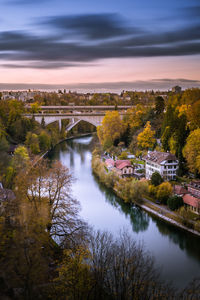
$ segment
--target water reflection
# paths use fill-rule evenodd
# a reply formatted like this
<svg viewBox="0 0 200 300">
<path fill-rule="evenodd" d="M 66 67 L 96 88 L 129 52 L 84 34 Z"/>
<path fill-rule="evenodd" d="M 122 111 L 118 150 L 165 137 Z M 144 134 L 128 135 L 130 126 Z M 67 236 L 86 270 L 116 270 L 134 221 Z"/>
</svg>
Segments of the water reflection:
<svg viewBox="0 0 200 300">
<path fill-rule="evenodd" d="M 169 224 L 166 225 L 165 223 L 153 217 L 152 218 L 157 226 L 157 227 L 162 235 L 167 237 L 169 240 L 178 245 L 180 249 L 186 251 L 189 256 L 196 259 L 199 264 L 200 260 L 200 244 L 199 237 L 192 235 L 188 232 L 184 231 Z"/>
<path fill-rule="evenodd" d="M 80 201 L 82 209 L 81 216 L 91 225 L 96 229 L 108 230 L 115 234 L 123 227 L 131 229 L 134 239 L 139 242 L 143 241 L 147 249 L 155 258 L 156 264 L 163 268 L 162 278 L 172 280 L 177 287 L 184 287 L 192 278 L 200 276 L 200 238 L 181 230 L 150 215 L 136 206 L 132 207 L 121 200 L 109 189 L 102 185 L 92 173 L 91 166 L 91 154 L 95 141 L 90 137 L 63 142 L 55 148 L 49 155 L 50 160 L 59 159 L 65 166 L 69 167 L 74 176 L 77 180 L 73 184 L 73 192 L 75 197 Z"/>
<path fill-rule="evenodd" d="M 130 204 L 126 203 L 114 194 L 111 189 L 106 188 L 103 184 L 99 182 L 98 178 L 93 174 L 95 182 L 98 184 L 100 190 L 104 193 L 105 197 L 105 200 L 108 202 L 119 211 L 119 212 L 124 214 L 130 221 L 132 226 L 132 230 L 137 233 L 141 232 L 139 231 L 144 231 L 148 229 L 149 222 L 150 218 L 148 214 L 140 209 L 139 207 L 135 206 L 131 206 Z"/>
</svg>

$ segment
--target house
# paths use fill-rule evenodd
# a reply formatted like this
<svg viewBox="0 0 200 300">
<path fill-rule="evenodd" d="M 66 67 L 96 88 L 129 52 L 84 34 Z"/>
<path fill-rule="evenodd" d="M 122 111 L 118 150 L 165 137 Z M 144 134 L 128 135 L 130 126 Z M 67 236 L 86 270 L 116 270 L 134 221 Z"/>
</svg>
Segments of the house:
<svg viewBox="0 0 200 300">
<path fill-rule="evenodd" d="M 176 178 L 178 167 L 178 160 L 175 155 L 172 154 L 168 152 L 150 151 L 149 150 L 147 156 L 144 157 L 145 162 L 145 167 L 146 179 L 151 179 L 151 177 L 154 172 L 158 172 L 165 180 L 175 180 Z"/>
<path fill-rule="evenodd" d="M 187 184 L 187 186 L 188 192 L 194 196 L 198 197 L 199 199 L 200 197 L 200 180 L 198 180 L 190 182 L 190 184 Z"/>
<path fill-rule="evenodd" d="M 183 186 L 179 185 L 174 185 L 173 190 L 174 195 L 176 195 L 182 197 L 186 194 L 188 194 L 188 192 Z"/>
<path fill-rule="evenodd" d="M 174 188 L 174 194 L 182 197 L 185 207 L 195 213 L 200 213 L 200 180 L 196 181 L 193 181 L 186 185 L 187 186 L 187 190 L 180 185 L 175 185 Z"/>
<path fill-rule="evenodd" d="M 183 197 L 183 199 L 184 205 L 195 213 L 198 213 L 199 215 L 200 211 L 200 198 L 194 197 L 193 195 L 189 194 L 185 194 Z"/>
<path fill-rule="evenodd" d="M 130 161 L 128 160 L 119 160 L 115 161 L 111 159 L 106 159 L 105 163 L 108 170 L 111 170 L 115 172 L 121 177 L 128 177 L 133 176 L 134 170 L 133 166 L 132 166 Z"/>
</svg>

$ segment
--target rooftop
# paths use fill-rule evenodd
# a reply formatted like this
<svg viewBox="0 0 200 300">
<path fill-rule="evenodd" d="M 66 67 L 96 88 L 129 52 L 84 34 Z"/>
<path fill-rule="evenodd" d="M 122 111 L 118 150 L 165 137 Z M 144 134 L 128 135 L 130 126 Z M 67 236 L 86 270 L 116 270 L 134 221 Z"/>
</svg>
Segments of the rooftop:
<svg viewBox="0 0 200 300">
<path fill-rule="evenodd" d="M 197 208 L 199 208 L 200 206 L 200 199 L 197 198 L 189 194 L 185 194 L 183 197 L 183 199 L 184 203 L 194 207 Z"/>
<path fill-rule="evenodd" d="M 153 152 L 149 152 L 144 158 L 146 160 L 158 163 L 159 164 L 163 162 L 163 161 L 170 160 L 177 160 L 176 156 L 168 152 L 163 152 L 155 151 L 151 151 Z"/>
</svg>

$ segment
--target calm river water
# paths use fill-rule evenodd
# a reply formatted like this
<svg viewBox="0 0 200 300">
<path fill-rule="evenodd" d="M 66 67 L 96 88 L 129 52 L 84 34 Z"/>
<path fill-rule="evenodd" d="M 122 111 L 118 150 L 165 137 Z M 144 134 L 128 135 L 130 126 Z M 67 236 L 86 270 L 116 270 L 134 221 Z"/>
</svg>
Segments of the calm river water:
<svg viewBox="0 0 200 300">
<path fill-rule="evenodd" d="M 161 275 L 163 279 L 171 280 L 176 287 L 180 288 L 184 287 L 195 277 L 200 277 L 200 238 L 165 223 L 151 216 L 139 208 L 135 207 L 131 208 L 114 195 L 114 193 L 101 185 L 92 173 L 91 164 L 91 159 L 92 155 L 91 150 L 92 137 L 84 137 L 64 142 L 54 148 L 49 155 L 50 159 L 55 160 L 60 160 L 62 164 L 68 167 L 76 180 L 73 184 L 73 195 L 78 199 L 81 204 L 81 216 L 91 225 L 96 229 L 106 230 L 111 232 L 115 235 L 119 234 L 120 229 L 126 230 L 130 232 L 135 240 L 143 243 L 148 251 L 154 256 L 156 264 L 161 268 Z"/>
</svg>

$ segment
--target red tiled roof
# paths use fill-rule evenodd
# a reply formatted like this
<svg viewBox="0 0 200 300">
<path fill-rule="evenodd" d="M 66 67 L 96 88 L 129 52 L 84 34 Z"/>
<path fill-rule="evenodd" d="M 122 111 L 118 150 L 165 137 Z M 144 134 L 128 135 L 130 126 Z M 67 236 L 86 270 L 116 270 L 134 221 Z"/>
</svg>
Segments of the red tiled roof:
<svg viewBox="0 0 200 300">
<path fill-rule="evenodd" d="M 115 164 L 114 160 L 110 159 L 106 159 L 105 162 L 107 166 L 113 166 L 114 168 L 114 162 Z"/>
<path fill-rule="evenodd" d="M 187 204 L 196 208 L 199 208 L 200 206 L 200 199 L 197 198 L 189 194 L 185 194 L 183 197 L 183 201 L 186 205 Z"/>
<path fill-rule="evenodd" d="M 116 168 L 121 170 L 122 169 L 125 167 L 131 167 L 131 162 L 128 160 L 118 160 L 115 162 L 115 166 Z"/>
<path fill-rule="evenodd" d="M 178 195 L 183 195 L 188 193 L 188 191 L 180 185 L 175 185 L 174 188 L 174 193 Z"/>
</svg>

